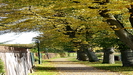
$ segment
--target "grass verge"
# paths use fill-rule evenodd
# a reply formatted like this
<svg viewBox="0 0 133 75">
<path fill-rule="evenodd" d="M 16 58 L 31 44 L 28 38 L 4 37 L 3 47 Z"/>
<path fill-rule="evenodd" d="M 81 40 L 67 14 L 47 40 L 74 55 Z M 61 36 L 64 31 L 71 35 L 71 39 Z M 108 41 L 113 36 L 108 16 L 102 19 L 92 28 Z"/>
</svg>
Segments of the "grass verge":
<svg viewBox="0 0 133 75">
<path fill-rule="evenodd" d="M 74 58 L 70 58 L 69 61 L 76 61 L 82 64 L 83 64 L 94 67 L 98 69 L 109 71 L 115 72 L 119 72 L 125 75 L 133 75 L 132 71 L 133 73 L 133 67 L 122 67 L 122 63 L 119 61 L 118 61 L 114 64 L 102 64 L 102 61 L 98 62 L 93 62 L 83 61 L 79 61 Z"/>
<path fill-rule="evenodd" d="M 58 72 L 52 63 L 47 60 L 44 60 L 46 61 L 42 61 L 44 62 L 40 64 L 36 64 L 34 70 L 34 72 L 29 74 L 30 75 L 58 75 Z"/>
</svg>

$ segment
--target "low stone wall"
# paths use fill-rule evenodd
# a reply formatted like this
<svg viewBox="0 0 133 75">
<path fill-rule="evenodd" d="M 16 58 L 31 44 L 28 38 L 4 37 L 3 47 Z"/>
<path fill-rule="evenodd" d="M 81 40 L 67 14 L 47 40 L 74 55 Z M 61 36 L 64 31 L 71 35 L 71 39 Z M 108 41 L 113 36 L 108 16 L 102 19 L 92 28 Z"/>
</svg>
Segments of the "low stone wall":
<svg viewBox="0 0 133 75">
<path fill-rule="evenodd" d="M 42 54 L 42 59 L 48 59 L 56 57 L 60 57 L 61 56 L 57 53 L 42 53 L 43 55 Z"/>
<path fill-rule="evenodd" d="M 24 48 L 20 48 L 10 47 L 4 46 L 0 46 L 0 60 L 1 58 L 4 63 L 5 68 L 5 72 L 6 70 L 5 75 L 28 75 L 28 72 L 29 74 L 32 70 L 32 66 L 30 54 L 29 50 Z"/>
</svg>

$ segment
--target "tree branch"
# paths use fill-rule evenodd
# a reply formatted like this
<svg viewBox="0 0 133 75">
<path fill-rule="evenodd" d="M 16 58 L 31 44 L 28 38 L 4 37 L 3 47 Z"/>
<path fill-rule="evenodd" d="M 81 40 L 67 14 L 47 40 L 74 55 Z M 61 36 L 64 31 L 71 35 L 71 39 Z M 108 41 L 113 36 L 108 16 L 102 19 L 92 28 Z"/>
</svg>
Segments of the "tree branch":
<svg viewBox="0 0 133 75">
<path fill-rule="evenodd" d="M 127 31 L 122 28 L 124 27 L 123 24 L 112 15 L 111 14 L 107 14 L 108 11 L 106 10 L 104 10 L 99 13 L 102 17 L 106 19 L 107 23 L 111 26 L 113 26 L 113 25 L 117 27 L 113 28 L 112 28 L 115 32 L 115 33 L 120 39 L 122 41 L 129 47 L 132 49 L 133 49 L 133 35 L 131 34 Z"/>
<path fill-rule="evenodd" d="M 128 8 L 130 15 L 129 20 L 131 24 L 132 28 L 133 26 L 133 6 L 132 4 L 130 8 Z"/>
</svg>

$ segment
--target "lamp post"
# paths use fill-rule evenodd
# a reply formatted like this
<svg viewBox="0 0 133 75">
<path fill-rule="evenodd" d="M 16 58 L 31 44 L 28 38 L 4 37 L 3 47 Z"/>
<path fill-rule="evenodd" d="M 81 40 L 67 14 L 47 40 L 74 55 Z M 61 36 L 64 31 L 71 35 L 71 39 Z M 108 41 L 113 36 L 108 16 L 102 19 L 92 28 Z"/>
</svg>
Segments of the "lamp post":
<svg viewBox="0 0 133 75">
<path fill-rule="evenodd" d="M 35 41 L 37 45 L 38 52 L 38 56 L 39 60 L 38 59 L 38 64 L 41 64 L 40 57 L 40 46 L 39 48 L 40 41 L 39 40 L 35 40 Z"/>
</svg>

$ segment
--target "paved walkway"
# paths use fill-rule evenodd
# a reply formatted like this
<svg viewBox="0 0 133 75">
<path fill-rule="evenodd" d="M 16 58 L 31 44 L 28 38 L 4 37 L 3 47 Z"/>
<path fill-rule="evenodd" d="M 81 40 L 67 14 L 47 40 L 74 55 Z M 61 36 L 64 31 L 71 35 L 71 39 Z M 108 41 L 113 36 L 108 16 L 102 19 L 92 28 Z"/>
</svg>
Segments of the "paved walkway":
<svg viewBox="0 0 133 75">
<path fill-rule="evenodd" d="M 115 72 L 107 72 L 103 70 L 99 70 L 95 68 L 91 67 L 81 64 L 80 64 L 76 62 L 72 62 L 67 60 L 67 58 L 61 58 L 57 59 L 53 59 L 52 61 L 55 66 L 59 72 L 60 75 L 123 75 Z"/>
</svg>

